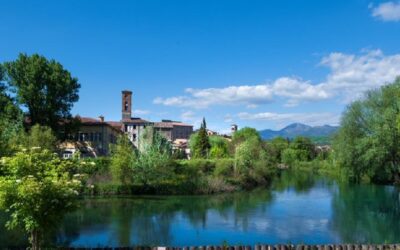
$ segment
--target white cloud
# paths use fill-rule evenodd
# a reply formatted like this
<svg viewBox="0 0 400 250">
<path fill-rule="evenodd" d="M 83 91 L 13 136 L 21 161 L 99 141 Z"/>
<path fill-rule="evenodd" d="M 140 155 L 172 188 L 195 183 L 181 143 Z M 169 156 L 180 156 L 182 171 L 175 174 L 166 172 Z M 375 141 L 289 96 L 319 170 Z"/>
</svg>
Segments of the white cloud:
<svg viewBox="0 0 400 250">
<path fill-rule="evenodd" d="M 226 114 L 224 117 L 224 122 L 228 123 L 232 123 L 233 121 L 233 116 L 230 114 Z"/>
<path fill-rule="evenodd" d="M 371 6 L 372 10 L 372 16 L 382 20 L 385 21 L 400 21 L 400 2 L 384 2 L 386 3 L 382 3 L 376 7 Z"/>
<path fill-rule="evenodd" d="M 181 114 L 181 119 L 185 121 L 190 121 L 194 119 L 195 119 L 195 113 L 191 111 L 186 111 Z"/>
<path fill-rule="evenodd" d="M 333 98 L 338 98 L 344 102 L 348 102 L 358 97 L 365 91 L 370 89 L 379 87 L 394 80 L 396 76 L 400 75 L 400 54 L 386 56 L 379 50 L 374 50 L 370 51 L 365 51 L 360 55 L 337 53 L 332 53 L 321 59 L 320 66 L 327 67 L 330 71 L 325 80 L 316 84 L 294 77 L 281 77 L 270 83 L 265 84 L 253 85 L 231 86 L 223 88 L 218 88 L 196 89 L 191 88 L 184 90 L 188 95 L 165 98 L 157 97 L 153 103 L 169 106 L 187 107 L 196 108 L 205 108 L 214 105 L 245 105 L 248 107 L 255 107 L 261 104 L 269 103 L 279 98 L 284 100 L 287 106 L 295 106 L 302 102 L 325 100 Z"/>
<path fill-rule="evenodd" d="M 183 111 L 180 116 L 181 120 L 184 122 L 195 125 L 196 126 L 200 125 L 202 121 L 202 117 L 198 116 L 197 114 L 192 111 L 188 110 L 190 111 Z"/>
<path fill-rule="evenodd" d="M 134 111 L 133 109 L 133 114 L 136 115 L 145 115 L 150 113 L 151 112 L 147 110 L 135 109 Z"/>
<path fill-rule="evenodd" d="M 344 96 L 346 100 L 354 99 L 367 90 L 379 87 L 390 82 L 394 81 L 396 77 L 400 75 L 400 54 L 386 56 L 379 50 L 374 50 L 368 52 L 361 56 L 349 55 L 338 53 L 333 53 L 323 59 L 321 64 L 331 68 L 331 73 L 328 75 L 326 83 L 322 83 L 322 87 L 335 95 L 339 95 Z"/>
<path fill-rule="evenodd" d="M 283 125 L 287 125 L 288 123 L 297 122 L 304 123 L 310 125 L 323 125 L 327 124 L 331 125 L 335 125 L 339 124 L 340 115 L 332 113 L 273 113 L 269 112 L 259 113 L 252 113 L 242 112 L 237 115 L 239 119 L 243 120 L 262 121 L 270 121 L 282 126 Z"/>
</svg>

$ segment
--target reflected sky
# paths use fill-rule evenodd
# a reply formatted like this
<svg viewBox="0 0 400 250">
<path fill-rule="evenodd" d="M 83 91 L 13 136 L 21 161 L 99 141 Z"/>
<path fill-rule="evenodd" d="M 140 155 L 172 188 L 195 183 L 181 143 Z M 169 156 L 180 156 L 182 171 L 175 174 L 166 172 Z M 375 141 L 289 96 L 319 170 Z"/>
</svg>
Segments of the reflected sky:
<svg viewBox="0 0 400 250">
<path fill-rule="evenodd" d="M 78 246 L 93 247 L 100 246 L 165 245 L 174 246 L 238 244 L 253 245 L 259 243 L 273 244 L 282 243 L 300 243 L 315 244 L 353 242 L 362 243 L 391 243 L 400 241 L 400 206 L 398 188 L 386 186 L 366 185 L 338 185 L 330 181 L 316 179 L 307 175 L 293 175 L 284 176 L 270 188 L 248 192 L 211 196 L 142 196 L 105 199 L 106 198 L 88 199 L 83 201 L 80 210 L 66 217 L 60 230 L 48 239 L 55 244 L 65 246 Z"/>
</svg>

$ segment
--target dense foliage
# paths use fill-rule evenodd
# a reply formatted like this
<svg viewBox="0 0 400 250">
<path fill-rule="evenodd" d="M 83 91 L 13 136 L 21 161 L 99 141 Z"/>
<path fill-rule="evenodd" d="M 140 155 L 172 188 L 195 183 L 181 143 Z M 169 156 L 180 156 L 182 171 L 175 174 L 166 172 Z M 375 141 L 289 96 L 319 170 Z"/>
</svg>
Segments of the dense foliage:
<svg viewBox="0 0 400 250">
<path fill-rule="evenodd" d="M 39 249 L 44 233 L 57 225 L 65 213 L 74 209 L 77 203 L 75 203 L 80 187 L 80 180 L 72 178 L 65 170 L 71 162 L 62 160 L 52 152 L 38 148 L 33 148 L 15 154 L 15 156 L 7 158 L 3 158 L 1 163 L 0 190 L 0 207 L 10 214 L 10 219 L 6 225 L 9 228 L 21 227 L 31 235 L 30 240 L 32 245 L 32 249 Z"/>
<path fill-rule="evenodd" d="M 346 169 L 351 180 L 359 182 L 365 179 L 381 183 L 395 182 L 400 184 L 400 132 L 399 128 L 400 106 L 400 78 L 396 78 L 398 79 L 392 84 L 384 86 L 379 89 L 367 92 L 364 98 L 356 101 L 348 106 L 342 117 L 341 123 L 341 127 L 334 143 L 335 154 L 338 161 L 338 165 Z"/>
<path fill-rule="evenodd" d="M 24 54 L 20 54 L 17 60 L 4 63 L 9 84 L 16 92 L 18 102 L 26 107 L 28 111 L 29 120 L 31 125 L 38 124 L 51 127 L 55 131 L 59 131 L 60 127 L 60 121 L 71 118 L 70 111 L 74 103 L 79 100 L 78 92 L 80 85 L 76 77 L 72 77 L 70 72 L 64 69 L 62 65 L 54 60 L 49 60 L 44 57 L 37 54 L 30 56 Z"/>
<path fill-rule="evenodd" d="M 12 154 L 15 149 L 15 143 L 13 143 L 13 139 L 17 136 L 20 131 L 22 131 L 22 112 L 17 105 L 14 99 L 10 96 L 8 86 L 2 81 L 5 80 L 5 70 L 0 63 L 0 143 L 0 157 Z"/>
<path fill-rule="evenodd" d="M 200 128 L 196 135 L 191 138 L 192 142 L 191 143 L 192 158 L 207 158 L 209 154 L 209 151 L 211 147 L 207 131 L 206 122 L 204 117 Z"/>
</svg>

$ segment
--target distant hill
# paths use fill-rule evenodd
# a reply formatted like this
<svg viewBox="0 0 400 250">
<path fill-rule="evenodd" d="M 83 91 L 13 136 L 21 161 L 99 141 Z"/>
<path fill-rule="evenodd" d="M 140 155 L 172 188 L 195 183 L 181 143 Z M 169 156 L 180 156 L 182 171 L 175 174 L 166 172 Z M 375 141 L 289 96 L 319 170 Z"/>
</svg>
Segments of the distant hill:
<svg viewBox="0 0 400 250">
<path fill-rule="evenodd" d="M 279 136 L 291 139 L 297 136 L 302 136 L 309 137 L 315 141 L 319 143 L 324 144 L 328 143 L 329 144 L 331 136 L 337 131 L 339 127 L 335 126 L 326 125 L 322 126 L 309 126 L 304 124 L 298 123 L 293 123 L 282 129 L 277 131 L 268 129 L 259 131 L 261 137 L 265 140 L 269 140 Z"/>
</svg>

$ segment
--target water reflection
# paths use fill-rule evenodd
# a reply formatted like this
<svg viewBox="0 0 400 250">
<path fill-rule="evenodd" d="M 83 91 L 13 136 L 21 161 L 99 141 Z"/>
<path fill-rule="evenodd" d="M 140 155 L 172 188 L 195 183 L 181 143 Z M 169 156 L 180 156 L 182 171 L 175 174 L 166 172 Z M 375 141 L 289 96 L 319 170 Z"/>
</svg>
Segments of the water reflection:
<svg viewBox="0 0 400 250">
<path fill-rule="evenodd" d="M 360 185 L 340 185 L 337 192 L 334 193 L 332 200 L 332 208 L 333 212 L 332 221 L 332 228 L 340 233 L 342 241 L 346 242 L 391 243 L 400 241 L 400 193 L 398 187 L 388 186 Z"/>
<path fill-rule="evenodd" d="M 119 246 L 142 245 L 172 245 L 176 246 L 221 244 L 225 241 L 229 244 L 284 243 L 307 243 L 311 244 L 349 242 L 363 242 L 388 243 L 400 241 L 400 205 L 399 190 L 394 187 L 367 185 L 337 185 L 333 182 L 319 179 L 309 173 L 284 173 L 278 181 L 269 189 L 214 196 L 160 196 L 88 199 L 83 201 L 80 210 L 66 217 L 60 230 L 48 239 L 49 243 L 65 246 Z M 14 232 L 7 232 L 0 228 L 0 247 L 8 245 L 25 245 L 24 241 Z M 4 216 L 0 216 L 0 225 L 4 224 Z"/>
</svg>

